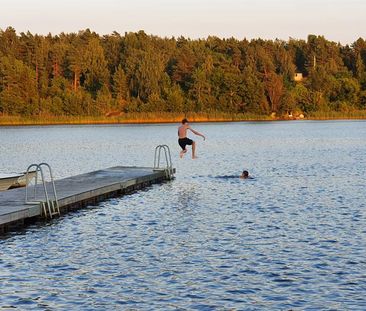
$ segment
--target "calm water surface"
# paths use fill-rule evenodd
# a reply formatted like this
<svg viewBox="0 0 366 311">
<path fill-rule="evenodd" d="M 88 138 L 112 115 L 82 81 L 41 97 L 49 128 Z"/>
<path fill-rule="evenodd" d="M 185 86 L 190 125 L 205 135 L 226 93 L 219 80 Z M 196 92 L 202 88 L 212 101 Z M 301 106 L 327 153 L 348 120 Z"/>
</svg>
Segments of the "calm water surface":
<svg viewBox="0 0 366 311">
<path fill-rule="evenodd" d="M 366 209 L 365 205 L 366 163 L 366 121 L 340 121 L 318 122 L 301 122 L 196 124 L 195 128 L 208 136 L 205 143 L 198 137 L 198 159 L 193 161 L 188 157 L 179 160 L 175 125 L 36 127 L 0 128 L 0 173 L 21 172 L 31 163 L 45 161 L 51 164 L 58 178 L 116 165 L 152 166 L 154 146 L 166 142 L 172 149 L 174 166 L 178 169 L 174 182 L 153 186 L 143 191 L 111 200 L 62 217 L 49 223 L 34 225 L 17 234 L 11 234 L 0 240 L 0 309 L 9 310 L 308 310 L 366 310 Z M 242 169 L 247 169 L 255 177 L 252 181 L 221 177 L 229 175 L 239 175 Z"/>
</svg>

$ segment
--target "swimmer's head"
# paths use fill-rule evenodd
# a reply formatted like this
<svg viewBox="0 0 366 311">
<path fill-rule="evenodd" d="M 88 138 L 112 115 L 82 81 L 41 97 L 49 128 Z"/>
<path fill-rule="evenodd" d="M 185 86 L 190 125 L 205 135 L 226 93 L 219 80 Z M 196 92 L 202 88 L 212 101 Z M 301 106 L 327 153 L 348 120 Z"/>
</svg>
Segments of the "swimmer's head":
<svg viewBox="0 0 366 311">
<path fill-rule="evenodd" d="M 249 172 L 246 170 L 245 169 L 242 173 L 242 177 L 244 178 L 248 178 L 249 176 Z"/>
<path fill-rule="evenodd" d="M 184 124 L 188 123 L 188 121 L 185 117 L 182 121 L 182 124 Z"/>
</svg>

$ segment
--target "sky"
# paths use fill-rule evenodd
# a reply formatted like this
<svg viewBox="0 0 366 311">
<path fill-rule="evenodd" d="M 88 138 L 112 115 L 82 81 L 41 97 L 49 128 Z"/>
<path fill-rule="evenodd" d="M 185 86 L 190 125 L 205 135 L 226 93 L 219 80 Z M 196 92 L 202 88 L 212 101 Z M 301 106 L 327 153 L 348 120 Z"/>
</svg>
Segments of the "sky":
<svg viewBox="0 0 366 311">
<path fill-rule="evenodd" d="M 250 39 L 255 38 L 288 40 L 289 38 L 306 39 L 308 34 L 323 35 L 328 39 L 345 44 L 349 44 L 355 41 L 360 37 L 366 38 L 366 0 L 0 0 L 0 29 L 4 30 L 9 26 L 15 28 L 18 33 L 27 32 L 42 34 L 54 34 L 76 32 L 87 28 L 101 35 L 108 34 L 116 31 L 122 34 L 126 32 L 143 30 L 147 33 L 163 37 L 177 37 L 182 36 L 194 39 L 210 36 L 217 36 L 223 38 L 235 37 L 240 40 L 244 38 Z"/>
</svg>

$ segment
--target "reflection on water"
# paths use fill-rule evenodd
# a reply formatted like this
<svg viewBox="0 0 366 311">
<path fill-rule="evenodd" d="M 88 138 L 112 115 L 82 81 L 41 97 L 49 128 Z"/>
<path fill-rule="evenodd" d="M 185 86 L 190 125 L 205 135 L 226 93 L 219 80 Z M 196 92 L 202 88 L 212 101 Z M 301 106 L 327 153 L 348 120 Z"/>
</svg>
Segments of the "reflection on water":
<svg viewBox="0 0 366 311">
<path fill-rule="evenodd" d="M 212 124 L 199 124 L 194 127 L 208 136 L 206 143 L 197 139 L 199 160 L 178 159 L 179 148 L 176 144 L 176 130 L 174 125 L 0 128 L 0 173 L 21 171 L 31 162 L 50 162 L 58 177 L 62 177 L 114 165 L 152 165 L 154 147 L 163 142 L 171 146 L 178 177 L 172 182 L 156 185 L 131 195 L 113 199 L 80 211 L 66 215 L 47 224 L 34 225 L 19 234 L 13 234 L 0 241 L 0 307 L 7 309 L 32 310 L 147 310 L 155 309 L 244 310 L 365 310 L 366 264 L 365 195 L 366 169 L 365 122 L 299 122 Z M 245 167 L 256 179 L 242 181 L 238 176 Z"/>
</svg>

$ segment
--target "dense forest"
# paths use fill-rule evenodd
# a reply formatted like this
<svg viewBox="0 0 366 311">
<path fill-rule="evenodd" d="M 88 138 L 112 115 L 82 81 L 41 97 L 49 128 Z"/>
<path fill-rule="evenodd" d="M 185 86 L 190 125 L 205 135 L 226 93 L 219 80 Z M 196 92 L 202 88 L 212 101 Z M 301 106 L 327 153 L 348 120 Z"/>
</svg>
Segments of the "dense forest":
<svg viewBox="0 0 366 311">
<path fill-rule="evenodd" d="M 160 38 L 142 32 L 120 34 L 116 32 L 102 36 L 88 29 L 75 33 L 42 36 L 28 32 L 17 34 L 16 30 L 10 27 L 0 31 L 0 116 L 104 116 L 135 112 L 170 112 L 174 113 L 201 112 L 222 112 L 234 114 L 283 115 L 291 113 L 309 116 L 315 112 L 340 111 L 364 111 L 366 107 L 366 42 L 362 37 L 351 45 L 343 45 L 329 41 L 321 36 L 309 35 L 307 40 L 253 40 L 221 39 L 217 37 L 195 40 L 184 38 Z"/>
</svg>

